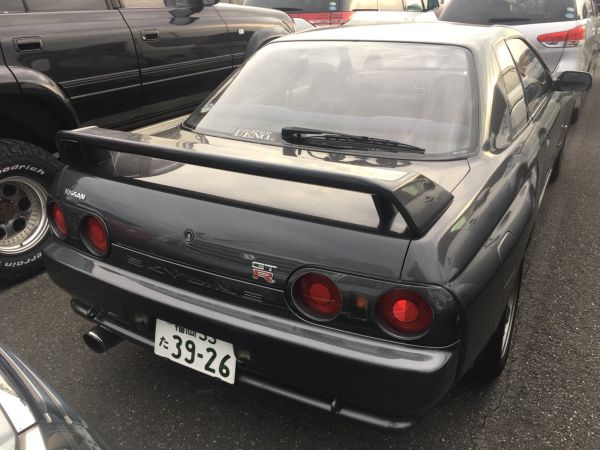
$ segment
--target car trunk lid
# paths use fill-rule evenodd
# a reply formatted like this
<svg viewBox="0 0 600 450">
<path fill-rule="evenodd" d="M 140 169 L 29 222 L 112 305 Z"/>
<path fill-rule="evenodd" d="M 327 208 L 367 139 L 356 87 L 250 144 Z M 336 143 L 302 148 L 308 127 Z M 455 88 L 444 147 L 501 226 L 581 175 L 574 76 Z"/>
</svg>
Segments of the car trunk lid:
<svg viewBox="0 0 600 450">
<path fill-rule="evenodd" d="M 300 267 L 322 267 L 379 277 L 398 278 L 410 240 L 427 231 L 451 200 L 451 193 L 415 170 L 424 171 L 427 166 L 392 160 L 391 168 L 360 166 L 360 158 L 326 160 L 327 153 L 314 152 L 309 156 L 282 149 L 277 157 L 277 147 L 252 149 L 253 159 L 239 157 L 243 151 L 180 139 L 172 139 L 91 128 L 83 131 L 62 133 L 60 150 L 72 168 L 64 173 L 61 183 L 63 199 L 97 211 L 106 221 L 112 241 L 131 250 L 246 282 L 282 289 L 289 276 Z M 467 161 L 455 161 L 445 166 L 444 176 L 433 164 L 429 170 L 451 189 L 468 173 Z M 122 151 L 95 165 L 75 160 L 90 150 L 90 146 Z M 203 159 L 216 151 L 226 159 L 223 167 L 208 167 L 211 158 Z M 389 201 L 396 203 L 403 213 L 387 217 Z M 84 193 L 85 199 L 67 193 Z M 375 158 L 362 159 L 363 164 Z"/>
</svg>

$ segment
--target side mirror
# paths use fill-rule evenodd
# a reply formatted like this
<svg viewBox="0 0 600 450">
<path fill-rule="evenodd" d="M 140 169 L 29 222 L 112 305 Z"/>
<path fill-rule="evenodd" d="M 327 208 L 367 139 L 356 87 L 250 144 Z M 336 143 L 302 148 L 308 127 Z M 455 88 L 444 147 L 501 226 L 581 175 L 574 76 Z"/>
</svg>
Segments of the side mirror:
<svg viewBox="0 0 600 450">
<path fill-rule="evenodd" d="M 554 82 L 554 90 L 559 91 L 585 91 L 591 88 L 592 84 L 592 77 L 590 73 L 577 71 L 565 71 L 559 75 L 557 79 Z"/>
</svg>

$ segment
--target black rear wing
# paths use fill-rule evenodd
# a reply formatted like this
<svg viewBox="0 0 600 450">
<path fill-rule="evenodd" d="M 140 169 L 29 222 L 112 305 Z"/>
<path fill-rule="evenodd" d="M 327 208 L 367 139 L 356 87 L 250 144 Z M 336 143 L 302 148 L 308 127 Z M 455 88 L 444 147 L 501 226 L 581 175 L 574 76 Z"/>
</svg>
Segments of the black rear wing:
<svg viewBox="0 0 600 450">
<path fill-rule="evenodd" d="M 421 174 L 401 172 L 399 178 L 394 180 L 373 179 L 343 170 L 327 170 L 313 166 L 299 160 L 294 161 L 294 165 L 257 160 L 211 152 L 202 152 L 167 144 L 166 140 L 138 134 L 104 129 L 95 126 L 73 131 L 62 131 L 57 134 L 57 143 L 62 158 L 68 163 L 73 158 L 73 151 L 78 153 L 87 149 L 101 149 L 156 158 L 176 162 L 275 179 L 291 181 L 369 194 L 372 196 L 379 217 L 381 229 L 389 229 L 394 218 L 399 212 L 407 224 L 413 237 L 423 236 L 437 220 L 453 200 L 452 194 Z"/>
</svg>

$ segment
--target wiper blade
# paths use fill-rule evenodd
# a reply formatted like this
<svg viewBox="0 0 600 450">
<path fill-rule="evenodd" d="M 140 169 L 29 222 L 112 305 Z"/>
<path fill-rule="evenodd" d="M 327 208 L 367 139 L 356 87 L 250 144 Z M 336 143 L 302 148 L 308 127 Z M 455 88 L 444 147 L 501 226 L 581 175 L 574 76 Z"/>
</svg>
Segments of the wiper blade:
<svg viewBox="0 0 600 450">
<path fill-rule="evenodd" d="M 405 152 L 423 154 L 425 153 L 425 149 L 415 146 L 391 140 L 333 132 L 322 130 L 297 127 L 284 127 L 281 131 L 281 138 L 287 142 L 297 144 L 303 144 L 324 147 L 332 147 L 353 150 L 380 150 L 384 147 L 386 151 L 399 152 Z"/>
<path fill-rule="evenodd" d="M 498 24 L 516 22 L 530 22 L 531 20 L 530 18 L 522 17 L 503 17 L 499 18 L 490 18 L 487 22 L 494 24 Z"/>
<path fill-rule="evenodd" d="M 279 7 L 275 8 L 272 8 L 283 12 L 300 12 L 305 10 L 301 8 L 289 7 Z"/>
</svg>

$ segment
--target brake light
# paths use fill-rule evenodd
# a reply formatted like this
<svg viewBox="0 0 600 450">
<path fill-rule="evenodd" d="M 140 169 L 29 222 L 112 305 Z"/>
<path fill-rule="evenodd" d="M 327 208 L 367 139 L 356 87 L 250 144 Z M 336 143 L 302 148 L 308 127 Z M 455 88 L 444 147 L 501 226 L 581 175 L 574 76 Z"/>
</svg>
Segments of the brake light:
<svg viewBox="0 0 600 450">
<path fill-rule="evenodd" d="M 340 25 L 348 21 L 352 17 L 353 13 L 352 11 L 346 11 L 342 12 L 337 12 L 329 13 L 331 12 L 317 13 L 290 13 L 289 16 L 293 18 L 300 18 L 305 20 L 316 26 Z"/>
<path fill-rule="evenodd" d="M 82 240 L 88 249 L 90 251 L 97 256 L 104 256 L 108 253 L 109 243 L 108 233 L 104 224 L 101 220 L 94 216 L 87 215 L 82 219 Z"/>
<path fill-rule="evenodd" d="M 577 47 L 582 45 L 586 37 L 586 28 L 583 24 L 572 29 L 559 32 L 548 33 L 538 36 L 538 41 L 547 47 L 555 48 L 568 47 Z"/>
<path fill-rule="evenodd" d="M 378 301 L 376 308 L 377 316 L 380 322 L 385 328 L 404 333 L 415 334 L 419 334 L 425 331 L 431 326 L 433 318 L 433 312 L 427 301 L 420 295 L 413 291 L 405 289 L 394 289 L 384 294 Z"/>
<path fill-rule="evenodd" d="M 65 239 L 68 233 L 68 229 L 65 216 L 63 211 L 60 205 L 56 202 L 51 202 L 49 205 L 49 215 L 51 222 L 52 228 L 56 236 L 61 239 Z"/>
<path fill-rule="evenodd" d="M 342 306 L 342 301 L 340 292 L 334 281 L 325 275 L 318 273 L 306 273 L 299 278 L 294 284 L 293 289 L 293 301 L 301 312 L 310 317 L 319 320 L 330 320 L 334 318 L 341 312 Z"/>
</svg>

